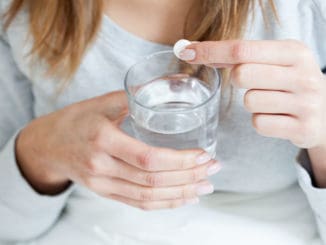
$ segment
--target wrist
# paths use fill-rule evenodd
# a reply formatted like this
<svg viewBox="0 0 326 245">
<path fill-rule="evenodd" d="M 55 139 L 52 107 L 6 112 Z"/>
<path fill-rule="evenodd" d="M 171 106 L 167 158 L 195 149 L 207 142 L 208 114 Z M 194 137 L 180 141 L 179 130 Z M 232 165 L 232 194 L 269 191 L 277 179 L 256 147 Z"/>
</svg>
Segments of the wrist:
<svg viewBox="0 0 326 245">
<path fill-rule="evenodd" d="M 55 195 L 60 193 L 66 189 L 70 185 L 70 181 L 59 173 L 57 172 L 44 162 L 41 161 L 41 152 L 37 145 L 37 140 L 35 139 L 33 134 L 28 134 L 28 128 L 22 130 L 19 134 L 16 139 L 15 149 L 16 161 L 19 169 L 22 175 L 34 190 L 41 194 L 48 195 Z"/>
<path fill-rule="evenodd" d="M 314 175 L 317 186 L 321 188 L 326 188 L 326 144 L 324 145 L 320 145 L 310 149 L 308 149 L 308 152 L 311 163 L 312 171 Z"/>
</svg>

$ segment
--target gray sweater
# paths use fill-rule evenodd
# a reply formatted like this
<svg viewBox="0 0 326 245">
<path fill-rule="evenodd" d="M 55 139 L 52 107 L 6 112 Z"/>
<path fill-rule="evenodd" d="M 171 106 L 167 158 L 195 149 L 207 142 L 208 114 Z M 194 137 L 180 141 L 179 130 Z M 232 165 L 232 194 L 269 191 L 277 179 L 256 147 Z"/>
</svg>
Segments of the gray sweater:
<svg viewBox="0 0 326 245">
<path fill-rule="evenodd" d="M 98 203 L 112 201 L 99 199 L 78 186 L 74 185 L 62 194 L 55 196 L 45 196 L 35 192 L 21 175 L 16 163 L 14 147 L 15 139 L 19 130 L 34 118 L 50 113 L 73 103 L 123 88 L 123 79 L 128 68 L 140 58 L 156 51 L 170 49 L 171 47 L 144 40 L 123 30 L 107 17 L 103 17 L 103 25 L 95 42 L 89 50 L 78 71 L 64 92 L 56 97 L 56 81 L 43 76 L 44 69 L 40 67 L 30 67 L 26 55 L 31 44 L 25 42 L 27 33 L 27 13 L 22 11 L 7 32 L 0 29 L 0 228 L 0 241 L 25 241 L 41 236 L 51 236 L 51 232 L 60 223 L 68 222 L 70 213 L 78 212 L 70 204 L 77 199 L 81 207 L 86 199 L 92 205 L 84 207 L 96 210 Z M 326 189 L 317 189 L 312 185 L 309 171 L 309 159 L 303 150 L 298 163 L 297 157 L 300 150 L 287 141 L 259 136 L 251 126 L 251 115 L 243 108 L 243 90 L 236 90 L 230 111 L 224 115 L 219 124 L 218 135 L 217 157 L 225 166 L 220 173 L 212 178 L 217 193 L 237 193 L 244 196 L 256 195 L 262 198 L 294 188 L 300 197 L 298 202 L 296 198 L 291 205 L 305 206 L 305 211 L 314 215 L 316 223 L 312 223 L 315 229 L 314 237 L 318 232 L 322 240 L 326 244 Z M 296 39 L 304 41 L 314 52 L 321 68 L 326 67 L 326 0 L 276 0 L 281 22 L 280 26 L 276 23 L 267 31 L 264 25 L 261 14 L 257 13 L 252 25 L 247 28 L 246 39 Z M 223 113 L 230 98 L 226 95 L 222 98 L 221 110 Z M 0 14 L 5 10 L 9 0 L 0 0 Z M 114 214 L 105 212 L 106 219 L 114 218 Z M 275 209 L 281 209 L 283 204 L 276 202 Z M 63 217 L 62 212 L 65 207 L 70 207 Z M 80 210 L 76 215 L 82 216 L 84 212 Z M 282 218 L 286 220 L 286 215 Z"/>
</svg>

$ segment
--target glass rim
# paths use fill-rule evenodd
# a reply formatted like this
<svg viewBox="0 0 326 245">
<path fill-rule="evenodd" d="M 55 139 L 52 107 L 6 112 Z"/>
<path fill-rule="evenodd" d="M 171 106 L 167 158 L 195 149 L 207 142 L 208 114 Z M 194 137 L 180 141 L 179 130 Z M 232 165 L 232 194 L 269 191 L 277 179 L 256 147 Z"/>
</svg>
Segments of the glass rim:
<svg viewBox="0 0 326 245">
<path fill-rule="evenodd" d="M 127 94 L 128 100 L 133 102 L 139 106 L 147 110 L 153 111 L 157 113 L 167 113 L 172 111 L 170 110 L 154 109 L 151 107 L 144 105 L 138 101 L 135 97 L 130 91 L 127 84 L 128 82 L 127 80 L 128 76 L 133 69 L 139 65 L 157 56 L 166 54 L 170 54 L 174 55 L 174 54 L 173 50 L 167 50 L 165 51 L 161 51 L 148 55 L 144 57 L 139 61 L 138 61 L 129 68 L 125 76 L 124 82 L 124 86 L 126 94 Z M 201 103 L 193 107 L 188 108 L 184 108 L 181 110 L 176 111 L 178 112 L 187 112 L 192 111 L 205 106 L 207 104 L 214 98 L 219 91 L 221 87 L 221 76 L 219 70 L 215 68 L 204 65 L 201 66 L 205 66 L 205 68 L 213 71 L 215 77 L 214 80 L 217 81 L 216 87 L 208 99 Z M 173 75 L 171 74 L 164 74 L 167 75 Z M 184 63 L 185 61 L 180 60 Z M 177 56 L 176 59 L 178 59 Z"/>
</svg>

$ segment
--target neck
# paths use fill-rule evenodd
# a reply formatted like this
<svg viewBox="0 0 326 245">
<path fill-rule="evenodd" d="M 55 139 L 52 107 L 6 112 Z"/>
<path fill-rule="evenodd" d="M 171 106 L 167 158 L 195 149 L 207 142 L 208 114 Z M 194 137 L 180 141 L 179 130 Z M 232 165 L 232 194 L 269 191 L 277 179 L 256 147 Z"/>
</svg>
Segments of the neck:
<svg viewBox="0 0 326 245">
<path fill-rule="evenodd" d="M 105 13 L 110 16 L 111 19 L 121 26 L 121 27 L 134 34 L 148 40 L 165 44 L 172 44 L 179 39 L 184 38 L 185 34 L 185 30 L 184 29 L 186 20 L 191 9 L 196 0 L 110 0 L 106 2 Z"/>
</svg>

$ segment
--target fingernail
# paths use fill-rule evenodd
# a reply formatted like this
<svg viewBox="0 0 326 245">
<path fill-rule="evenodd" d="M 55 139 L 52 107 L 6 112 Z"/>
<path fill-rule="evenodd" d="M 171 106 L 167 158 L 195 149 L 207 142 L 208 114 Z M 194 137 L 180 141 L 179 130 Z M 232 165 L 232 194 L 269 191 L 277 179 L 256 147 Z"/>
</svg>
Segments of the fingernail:
<svg viewBox="0 0 326 245">
<path fill-rule="evenodd" d="M 199 202 L 199 198 L 192 198 L 194 199 L 189 199 L 185 201 L 185 204 L 190 205 L 198 204 Z"/>
<path fill-rule="evenodd" d="M 203 185 L 199 185 L 197 188 L 197 195 L 201 196 L 202 195 L 210 194 L 214 192 L 214 188 L 213 185 L 209 184 L 205 184 Z"/>
<path fill-rule="evenodd" d="M 180 59 L 187 61 L 190 61 L 195 59 L 196 57 L 196 51 L 192 49 L 186 49 L 182 50 L 179 54 Z"/>
<path fill-rule="evenodd" d="M 210 176 L 211 176 L 217 173 L 221 170 L 221 165 L 216 163 L 217 164 L 215 164 L 211 166 L 207 169 L 207 175 Z"/>
<path fill-rule="evenodd" d="M 198 165 L 201 165 L 206 163 L 210 161 L 211 159 L 212 161 L 212 157 L 207 153 L 203 153 L 197 157 L 196 162 Z"/>
</svg>

